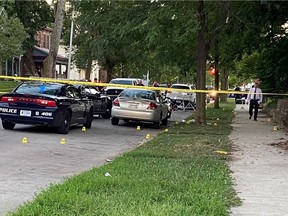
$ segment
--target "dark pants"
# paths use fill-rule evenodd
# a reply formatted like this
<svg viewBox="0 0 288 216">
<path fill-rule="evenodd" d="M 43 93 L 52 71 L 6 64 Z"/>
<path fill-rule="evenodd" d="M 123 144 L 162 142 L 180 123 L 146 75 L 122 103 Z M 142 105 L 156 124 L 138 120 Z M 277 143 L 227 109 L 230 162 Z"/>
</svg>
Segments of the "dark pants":
<svg viewBox="0 0 288 216">
<path fill-rule="evenodd" d="M 258 100 L 253 100 L 253 98 L 250 102 L 249 110 L 249 114 L 251 118 L 253 115 L 253 108 L 254 110 L 254 120 L 257 120 L 258 110 L 259 107 Z"/>
</svg>

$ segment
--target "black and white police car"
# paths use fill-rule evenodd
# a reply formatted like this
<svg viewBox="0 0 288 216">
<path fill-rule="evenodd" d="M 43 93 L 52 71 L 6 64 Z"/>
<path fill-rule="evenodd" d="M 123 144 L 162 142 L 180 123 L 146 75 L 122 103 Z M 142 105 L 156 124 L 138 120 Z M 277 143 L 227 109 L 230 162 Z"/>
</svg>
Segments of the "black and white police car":
<svg viewBox="0 0 288 216">
<path fill-rule="evenodd" d="M 45 126 L 57 128 L 58 133 L 65 134 L 69 133 L 70 126 L 74 125 L 81 124 L 87 128 L 91 128 L 93 117 L 93 102 L 81 94 L 79 90 L 72 85 L 68 84 L 48 82 L 23 82 L 14 89 L 11 93 L 7 93 L 0 96 L 0 115 L 2 122 L 3 129 L 13 130 L 16 124 L 28 124 Z"/>
</svg>

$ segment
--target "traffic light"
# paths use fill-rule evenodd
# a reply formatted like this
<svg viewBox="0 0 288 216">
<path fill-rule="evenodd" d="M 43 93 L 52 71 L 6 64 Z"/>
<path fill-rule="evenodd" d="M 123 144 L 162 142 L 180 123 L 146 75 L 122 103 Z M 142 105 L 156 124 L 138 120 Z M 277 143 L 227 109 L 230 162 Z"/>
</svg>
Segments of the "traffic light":
<svg viewBox="0 0 288 216">
<path fill-rule="evenodd" d="M 209 74 L 213 76 L 215 75 L 216 70 L 212 65 L 209 70 Z"/>
</svg>

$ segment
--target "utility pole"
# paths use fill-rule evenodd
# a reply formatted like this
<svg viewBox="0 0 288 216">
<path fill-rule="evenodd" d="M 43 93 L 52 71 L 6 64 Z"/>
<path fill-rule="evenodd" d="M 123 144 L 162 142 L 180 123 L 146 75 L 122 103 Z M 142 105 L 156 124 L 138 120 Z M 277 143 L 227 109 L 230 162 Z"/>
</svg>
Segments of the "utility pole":
<svg viewBox="0 0 288 216">
<path fill-rule="evenodd" d="M 68 59 L 67 74 L 66 73 L 67 79 L 70 79 L 70 72 L 71 64 L 72 48 L 73 35 L 74 27 L 74 10 L 73 8 L 72 15 L 71 24 L 70 35 L 69 50 L 68 55 Z"/>
</svg>

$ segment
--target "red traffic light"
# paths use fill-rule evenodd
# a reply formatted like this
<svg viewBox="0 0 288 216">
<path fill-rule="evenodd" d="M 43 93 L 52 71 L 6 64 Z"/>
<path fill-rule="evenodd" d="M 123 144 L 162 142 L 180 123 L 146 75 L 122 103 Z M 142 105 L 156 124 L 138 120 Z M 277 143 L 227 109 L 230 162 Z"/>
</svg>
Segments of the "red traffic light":
<svg viewBox="0 0 288 216">
<path fill-rule="evenodd" d="M 215 75 L 216 69 L 214 67 L 210 67 L 209 72 L 210 75 Z"/>
</svg>

